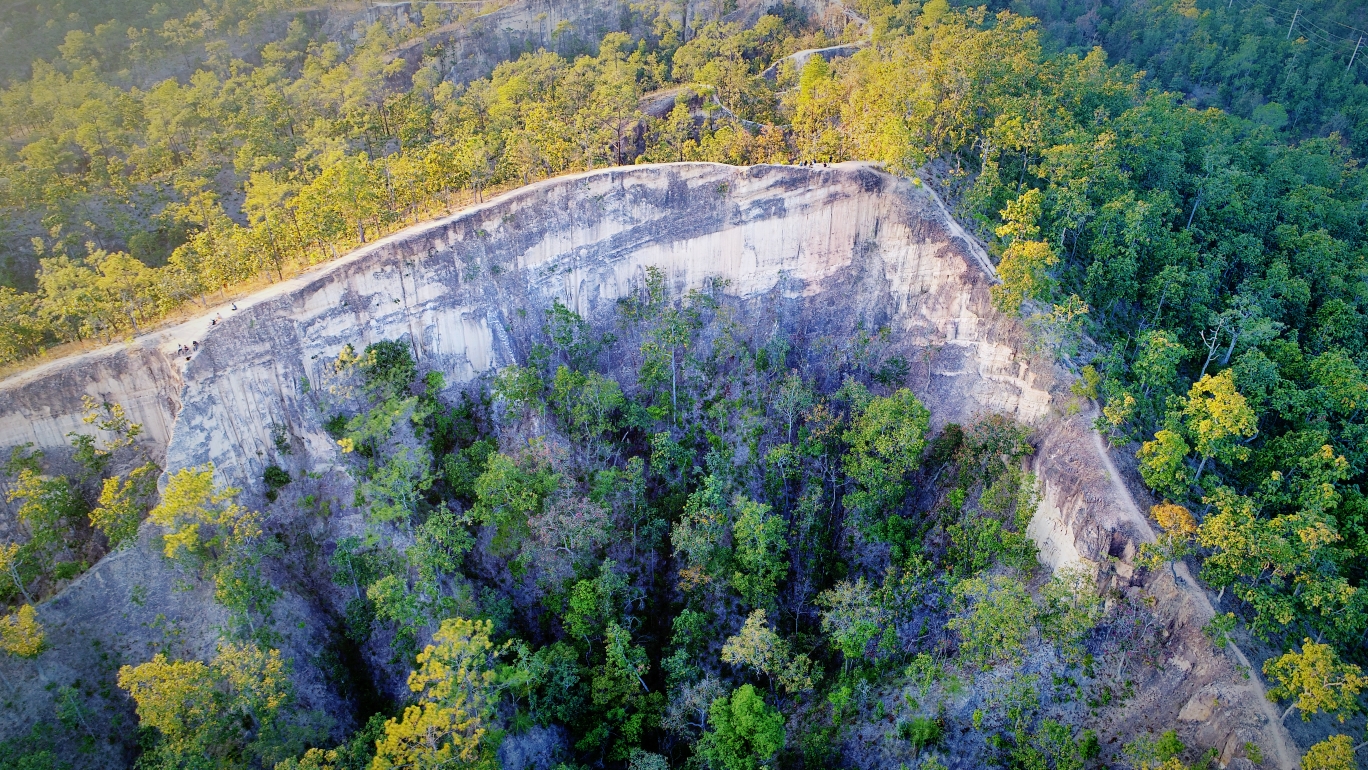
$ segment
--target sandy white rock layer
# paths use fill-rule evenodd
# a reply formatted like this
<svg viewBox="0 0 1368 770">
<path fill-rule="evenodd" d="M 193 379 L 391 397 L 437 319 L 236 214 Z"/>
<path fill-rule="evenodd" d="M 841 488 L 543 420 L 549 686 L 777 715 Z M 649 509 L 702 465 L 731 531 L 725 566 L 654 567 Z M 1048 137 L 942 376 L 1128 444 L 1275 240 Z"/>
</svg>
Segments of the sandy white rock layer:
<svg viewBox="0 0 1368 770">
<path fill-rule="evenodd" d="M 815 316 L 885 326 L 917 352 L 909 380 L 939 424 L 1002 412 L 1037 426 L 1042 443 L 1034 467 L 1044 483 L 1042 502 L 1029 529 L 1046 564 L 1086 563 L 1120 591 L 1140 585 L 1131 561 L 1139 544 L 1154 537 L 1084 415 L 1065 416 L 1066 376 L 1021 355 L 1022 330 L 991 308 L 992 265 L 931 191 L 866 165 L 851 163 L 819 168 L 669 164 L 613 169 L 547 180 L 446 218 L 415 226 L 237 303 L 238 309 L 214 308 L 209 315 L 122 345 L 60 360 L 0 383 L 0 448 L 29 442 L 58 451 L 80 425 L 82 395 L 122 403 L 171 470 L 213 462 L 223 482 L 255 490 L 273 454 L 273 426 L 284 426 L 305 467 L 325 468 L 337 462 L 337 446 L 324 432 L 306 391 L 343 347 L 399 338 L 410 342 L 421 367 L 441 370 L 452 387 L 518 359 L 526 341 L 517 320 L 560 301 L 589 318 L 601 318 L 642 283 L 647 268 L 660 268 L 673 295 L 726 281 L 726 293 L 758 302 L 796 300 L 814 309 Z M 130 603 L 133 585 L 164 585 L 174 579 L 150 549 L 146 531 L 141 546 L 105 559 L 39 610 L 44 623 L 61 631 L 42 671 L 7 661 L 6 676 L 37 682 L 79 677 L 91 638 L 134 649 L 152 616 L 147 603 Z M 1214 740 L 1276 732 L 1266 754 L 1284 768 L 1294 764 L 1260 693 L 1247 688 L 1205 718 Z M 1211 605 L 1190 580 L 1170 590 L 1174 633 L 1198 646 Z M 215 634 L 203 594 L 162 596 L 195 649 L 210 650 Z M 1195 691 L 1234 675 L 1230 665 L 1189 668 L 1166 686 L 1175 719 Z M 0 733 L 15 732 L 46 696 L 40 687 L 24 687 L 33 706 L 0 718 Z M 280 613 L 307 626 L 308 607 L 288 597 Z M 308 660 L 307 636 L 285 642 L 299 660 Z M 188 361 L 175 350 L 195 340 L 201 345 Z"/>
</svg>

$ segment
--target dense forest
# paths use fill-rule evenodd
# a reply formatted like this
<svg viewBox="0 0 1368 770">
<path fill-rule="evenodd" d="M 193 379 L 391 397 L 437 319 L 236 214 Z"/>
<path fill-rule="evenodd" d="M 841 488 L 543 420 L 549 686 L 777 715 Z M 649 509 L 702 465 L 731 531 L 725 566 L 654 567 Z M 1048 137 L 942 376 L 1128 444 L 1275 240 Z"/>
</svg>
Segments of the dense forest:
<svg viewBox="0 0 1368 770">
<path fill-rule="evenodd" d="M 1289 712 L 1335 714 L 1360 731 L 1368 610 L 1361 583 L 1368 563 L 1368 252 L 1364 50 L 1350 67 L 1363 7 L 1328 2 L 1292 10 L 1248 2 L 1018 3 L 1005 10 L 869 0 L 834 24 L 779 5 L 750 27 L 651 3 L 631 6 L 644 37 L 611 32 L 591 52 L 535 50 L 470 83 L 449 83 L 432 63 L 396 91 L 387 52 L 451 18 L 435 7 L 422 26 L 373 23 L 340 42 L 276 5 L 185 3 L 108 12 L 144 35 L 101 33 L 92 7 L 26 36 L 1 97 L 0 205 L 4 210 L 0 361 L 20 364 L 56 345 L 122 338 L 250 283 L 277 280 L 391 230 L 503 189 L 564 172 L 637 162 L 708 160 L 737 164 L 870 160 L 938 187 L 989 247 L 1002 279 L 994 302 L 1021 320 L 1102 408 L 1097 428 L 1137 459 L 1163 536 L 1140 556 L 1152 570 L 1186 559 L 1220 603 L 1212 638 L 1247 633 L 1278 651 L 1261 671 Z M 118 406 L 90 403 L 89 421 L 121 441 L 74 440 L 82 476 L 58 476 L 26 449 L 8 458 L 4 490 L 25 531 L 0 552 L 10 613 L 0 628 L 7 653 L 40 656 L 43 638 L 29 605 L 130 537 L 144 517 L 166 528 L 165 555 L 215 588 L 235 619 L 217 659 L 130 661 L 118 683 L 136 701 L 146 766 L 392 767 L 492 763 L 498 738 L 556 725 L 568 732 L 574 766 L 755 768 L 851 762 L 850 743 L 901 740 L 911 763 L 934 768 L 946 730 L 980 730 L 984 765 L 1082 768 L 1101 751 L 1087 731 L 1087 705 L 1126 696 L 1125 660 L 1145 660 L 1143 610 L 1095 605 L 1082 576 L 1042 577 L 1022 527 L 1036 489 L 1020 463 L 1032 450 L 1026 428 L 994 420 L 930 433 L 927 411 L 905 388 L 906 363 L 879 330 L 852 330 L 825 359 L 794 340 L 751 338 L 726 292 L 673 298 L 653 283 L 606 328 L 557 307 L 538 321 L 542 344 L 455 405 L 436 398 L 444 384 L 391 344 L 343 354 L 333 382 L 313 384 L 322 415 L 349 458 L 368 532 L 327 556 L 331 580 L 353 595 L 343 622 L 352 645 L 385 644 L 413 675 L 411 704 L 376 704 L 347 743 L 326 742 L 322 721 L 291 709 L 286 664 L 271 649 L 270 514 L 247 511 L 202 468 L 178 471 L 157 500 L 156 474 Z M 1014 671 L 968 726 L 949 725 L 937 708 L 975 676 Z M 1125 754 L 1136 768 L 1203 761 L 1168 735 L 1138 740 Z M 278 468 L 263 480 L 281 504 L 320 515 L 328 503 Z M 1354 767 L 1354 740 L 1342 734 L 1313 747 L 1304 766 Z M 81 742 L 85 696 L 73 690 L 52 730 Z M 787 54 L 842 42 L 861 46 L 848 58 L 783 63 Z M 54 763 L 38 733 L 4 753 Z M 889 705 L 879 688 L 912 681 L 920 695 Z"/>
<path fill-rule="evenodd" d="M 653 272 L 607 323 L 595 326 L 559 304 L 526 322 L 533 340 L 524 365 L 507 366 L 447 403 L 442 373 L 420 370 L 402 341 L 345 350 L 309 388 L 317 411 L 347 460 L 354 500 L 340 499 L 324 477 L 267 468 L 268 507 L 257 513 L 238 503 L 239 490 L 215 488 L 212 466 L 176 471 L 147 517 L 162 528 L 160 547 L 187 580 L 208 582 L 232 618 L 215 658 L 204 662 L 159 655 L 123 664 L 116 677 L 146 731 L 138 766 L 303 768 L 495 766 L 498 742 L 553 729 L 568 734 L 566 765 L 658 768 L 691 763 L 731 769 L 822 764 L 882 747 L 934 768 L 947 731 L 946 703 L 965 694 L 974 677 L 1008 676 L 1005 688 L 977 695 L 972 719 L 982 763 L 1076 768 L 1102 751 L 1085 715 L 1134 689 L 1135 668 L 1153 663 L 1159 651 L 1152 618 L 1129 599 L 1105 614 L 1092 578 L 1080 569 L 1042 575 L 1026 529 L 1039 489 L 1022 462 L 1033 453 L 1030 428 L 997 416 L 931 433 L 929 411 L 905 386 L 910 364 L 887 332 L 854 326 L 814 339 L 756 332 L 781 327 L 765 310 L 714 290 L 669 297 L 663 273 Z M 338 647 L 388 653 L 390 666 L 410 666 L 411 703 L 360 714 L 354 735 L 329 747 L 327 715 L 295 709 L 288 664 L 274 648 L 273 607 L 282 594 L 270 575 L 294 588 L 322 573 L 339 595 Z M 113 543 L 130 536 L 151 501 L 128 490 L 145 475 L 141 464 L 123 480 L 107 471 L 134 458 L 137 430 L 112 408 L 91 411 L 122 439 L 81 456 L 111 493 L 88 518 Z M 19 555 L 11 593 L 42 585 L 29 564 L 71 557 L 78 540 L 60 535 L 83 511 L 70 494 L 58 536 Z M 309 537 L 336 504 L 364 510 L 365 530 L 300 563 Z M 82 715 L 117 698 L 71 688 L 57 717 L 77 742 L 94 738 Z M 11 621 L 10 653 L 41 656 L 42 631 L 20 612 Z M 52 736 L 38 733 L 9 747 L 31 767 L 53 767 Z M 56 499 L 18 487 L 28 522 L 57 518 Z M 17 452 L 19 482 L 70 490 L 63 480 L 37 481 L 38 458 Z M 1162 746 L 1136 742 L 1137 756 L 1177 756 L 1185 749 L 1170 736 Z M 363 682 L 344 686 L 361 702 Z"/>
<path fill-rule="evenodd" d="M 1361 40 L 1368 34 L 1368 8 L 1355 2 L 1269 3 L 1246 0 L 1219 2 L 1107 2 L 1051 3 L 1029 1 L 993 4 L 994 8 L 1010 8 L 1023 15 L 1039 17 L 1053 47 L 1085 53 L 1094 46 L 1102 46 L 1112 61 L 1125 62 L 1146 72 L 1156 86 L 1183 95 L 1186 104 L 1198 107 L 1214 106 L 1300 139 L 1338 133 L 1359 158 L 1368 152 L 1368 88 Z"/>
</svg>

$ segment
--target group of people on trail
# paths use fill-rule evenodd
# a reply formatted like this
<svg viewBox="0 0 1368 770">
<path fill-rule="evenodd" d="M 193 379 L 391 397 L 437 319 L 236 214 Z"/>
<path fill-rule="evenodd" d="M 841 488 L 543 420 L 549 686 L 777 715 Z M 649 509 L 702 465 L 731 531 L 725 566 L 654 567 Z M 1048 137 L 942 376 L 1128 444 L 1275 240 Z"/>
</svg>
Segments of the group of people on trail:
<svg viewBox="0 0 1368 770">
<path fill-rule="evenodd" d="M 187 362 L 191 360 L 192 354 L 198 351 L 200 347 L 198 340 L 193 340 L 189 346 L 183 344 L 179 345 L 176 351 L 177 356 L 184 355 Z M 221 313 L 216 313 L 210 324 L 211 328 L 224 320 Z M 235 311 L 238 309 L 235 302 L 231 304 L 231 310 Z"/>
</svg>

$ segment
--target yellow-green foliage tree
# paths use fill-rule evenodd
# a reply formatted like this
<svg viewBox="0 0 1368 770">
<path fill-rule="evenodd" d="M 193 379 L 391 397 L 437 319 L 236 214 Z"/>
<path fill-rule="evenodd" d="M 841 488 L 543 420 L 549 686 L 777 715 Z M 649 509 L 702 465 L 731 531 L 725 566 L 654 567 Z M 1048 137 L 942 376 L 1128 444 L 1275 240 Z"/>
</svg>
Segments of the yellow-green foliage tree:
<svg viewBox="0 0 1368 770">
<path fill-rule="evenodd" d="M 1024 300 L 1046 298 L 1051 287 L 1049 272 L 1058 262 L 1058 258 L 1051 246 L 1039 238 L 1040 230 L 1037 224 L 1040 217 L 1043 197 L 1040 191 L 1032 189 L 1025 192 L 1002 211 L 1003 223 L 994 232 L 1006 245 L 997 268 L 1002 282 L 991 290 L 994 303 L 1002 310 L 1009 313 L 1018 313 Z"/>
<path fill-rule="evenodd" d="M 24 604 L 17 611 L 0 619 L 0 648 L 9 654 L 24 658 L 34 658 L 42 652 L 45 639 L 44 631 L 37 619 L 35 608 L 28 604 Z"/>
<path fill-rule="evenodd" d="M 213 464 L 183 469 L 171 476 L 160 503 L 149 512 L 149 519 L 166 530 L 164 537 L 164 553 L 170 559 L 188 558 L 201 561 L 221 557 L 227 550 L 260 534 L 259 515 L 246 509 L 234 500 L 240 491 L 234 488 L 218 488 L 213 478 Z"/>
<path fill-rule="evenodd" d="M 252 644 L 222 643 L 212 662 L 169 660 L 163 653 L 138 666 L 123 665 L 118 672 L 118 685 L 132 696 L 140 723 L 156 731 L 157 740 L 143 760 L 151 767 L 204 768 L 246 767 L 255 764 L 270 765 L 303 749 L 297 741 L 317 736 L 285 730 L 294 696 L 288 667 L 277 650 L 264 650 Z"/>
<path fill-rule="evenodd" d="M 1180 411 L 1169 413 L 1169 426 L 1155 434 L 1153 440 L 1144 443 L 1138 455 L 1142 477 L 1151 488 L 1175 501 L 1188 497 L 1188 487 L 1200 480 L 1209 460 L 1216 459 L 1228 464 L 1245 461 L 1251 452 L 1245 443 L 1257 433 L 1257 416 L 1243 395 L 1237 390 L 1232 371 L 1228 369 L 1216 375 L 1206 375 L 1192 385 Z M 1190 473 L 1185 458 L 1194 451 L 1200 459 L 1196 469 Z"/>
<path fill-rule="evenodd" d="M 1334 714 L 1342 723 L 1359 710 L 1358 696 L 1368 687 L 1368 677 L 1363 676 L 1358 666 L 1341 661 L 1331 645 L 1314 643 L 1310 638 L 1304 640 L 1301 652 L 1290 652 L 1265 662 L 1262 672 L 1277 684 L 1267 693 L 1270 700 L 1292 699 L 1282 715 L 1283 720 L 1295 709 L 1301 711 L 1303 720 L 1309 721 L 1312 715 L 1323 712 Z"/>
<path fill-rule="evenodd" d="M 1322 568 L 1340 557 L 1343 536 L 1338 532 L 1334 518 L 1318 505 L 1327 501 L 1317 493 L 1301 498 L 1306 507 L 1270 517 L 1261 516 L 1257 499 L 1220 486 L 1207 500 L 1213 508 L 1198 527 L 1197 544 L 1209 550 L 1200 574 L 1209 585 L 1232 588 L 1237 596 L 1254 608 L 1252 627 L 1260 633 L 1273 633 L 1301 617 L 1322 635 L 1343 643 L 1357 638 L 1365 609 L 1363 594 L 1342 576 Z M 1312 483 L 1313 488 L 1334 489 L 1325 483 Z"/>
<path fill-rule="evenodd" d="M 1248 458 L 1250 451 L 1242 442 L 1257 433 L 1257 418 L 1244 396 L 1237 390 L 1231 369 L 1215 375 L 1205 375 L 1191 387 L 1183 414 L 1188 431 L 1193 440 L 1193 448 L 1201 458 L 1193 482 L 1199 481 L 1208 460 L 1214 458 L 1227 463 L 1242 461 Z"/>
<path fill-rule="evenodd" d="M 26 581 L 20 574 L 23 547 L 17 543 L 0 544 L 0 572 L 7 578 L 9 583 L 1 595 L 10 596 L 10 586 L 25 598 L 30 604 L 33 600 L 27 589 Z"/>
<path fill-rule="evenodd" d="M 495 664 L 500 650 L 491 642 L 492 624 L 488 621 L 455 618 L 444 621 L 428 647 L 418 656 L 419 669 L 410 674 L 409 687 L 418 697 L 418 702 L 406 708 L 401 718 L 388 720 L 384 735 L 378 742 L 371 770 L 395 770 L 399 768 L 455 766 L 493 770 L 498 767 L 491 721 L 497 701 Z"/>
<path fill-rule="evenodd" d="M 132 540 L 136 535 L 142 514 L 155 491 L 157 476 L 160 468 L 150 463 L 133 469 L 125 478 L 111 477 L 104 480 L 98 504 L 89 514 L 91 525 L 106 536 L 110 549 L 115 549 Z"/>
<path fill-rule="evenodd" d="M 1191 553 L 1194 539 L 1198 531 L 1196 520 L 1187 508 L 1167 501 L 1152 507 L 1150 513 L 1162 529 L 1155 542 L 1142 544 L 1139 557 L 1140 562 L 1151 569 L 1163 564 L 1169 564 L 1172 571 L 1172 563 Z"/>
<path fill-rule="evenodd" d="M 756 609 L 750 614 L 739 632 L 726 640 L 722 650 L 722 660 L 730 665 L 748 667 L 766 676 L 771 682 L 789 693 L 811 690 L 814 685 L 813 663 L 805 653 L 794 654 L 788 642 L 769 627 L 765 609 Z"/>
<path fill-rule="evenodd" d="M 1333 735 L 1311 746 L 1302 758 L 1301 765 L 1302 770 L 1355 770 L 1359 767 L 1356 756 L 1356 747 L 1350 737 L 1345 735 Z"/>
</svg>

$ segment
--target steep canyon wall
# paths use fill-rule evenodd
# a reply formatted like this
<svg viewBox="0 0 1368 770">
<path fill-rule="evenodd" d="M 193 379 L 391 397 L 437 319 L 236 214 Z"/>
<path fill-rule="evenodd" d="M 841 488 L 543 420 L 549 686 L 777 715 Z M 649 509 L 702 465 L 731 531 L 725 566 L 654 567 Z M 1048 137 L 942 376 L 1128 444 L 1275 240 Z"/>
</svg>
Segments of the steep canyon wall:
<svg viewBox="0 0 1368 770">
<path fill-rule="evenodd" d="M 807 308 L 805 323 L 886 326 L 914 354 L 909 381 L 941 424 L 1000 411 L 1037 426 L 1041 442 L 1035 469 L 1044 482 L 1044 498 L 1029 531 L 1052 566 L 1085 560 L 1110 588 L 1140 590 L 1131 559 L 1151 533 L 1089 424 L 1086 411 L 1071 413 L 1066 379 L 1048 362 L 1023 357 L 1020 325 L 993 310 L 988 291 L 996 279 L 986 256 L 929 190 L 860 163 L 818 168 L 665 164 L 594 172 L 541 182 L 455 215 L 408 229 L 224 309 L 219 324 L 203 318 L 122 345 L 46 365 L 0 384 L 0 448 L 28 442 L 56 449 L 79 427 L 82 395 L 125 404 L 171 470 L 213 462 L 222 481 L 259 493 L 263 468 L 277 459 L 276 437 L 283 429 L 300 465 L 322 470 L 336 464 L 338 448 L 322 429 L 311 391 L 342 347 L 402 338 L 410 343 L 421 367 L 443 371 L 451 388 L 525 356 L 528 324 L 556 299 L 589 318 L 605 318 L 620 299 L 640 289 L 647 267 L 663 270 L 672 294 L 725 282 L 725 291 L 748 301 Z M 134 586 L 174 583 L 145 536 L 140 546 L 106 558 L 39 610 L 44 623 L 59 630 L 42 669 L 10 661 L 0 664 L 10 681 L 60 681 L 83 675 L 80 652 L 96 640 L 133 639 L 152 620 L 155 602 L 133 603 Z M 1116 728 L 1156 711 L 1175 720 L 1186 703 L 1235 676 L 1233 665 L 1202 650 L 1201 626 L 1213 611 L 1194 584 L 1171 581 L 1172 634 L 1195 652 L 1175 665 L 1162 697 L 1114 716 Z M 1200 722 L 1211 746 L 1276 734 L 1256 682 L 1254 689 L 1227 689 Z M 158 595 L 202 650 L 212 649 L 213 612 L 205 595 L 165 590 Z M 303 629 L 284 645 L 307 661 L 311 611 L 298 597 L 285 601 L 281 616 Z M 1287 768 L 1296 760 L 1269 744 L 1265 754 Z M 23 718 L 0 717 L 0 732 L 21 729 Z M 200 346 L 188 359 L 175 351 L 193 340 Z M 40 687 L 25 687 L 29 701 L 46 697 Z"/>
</svg>

